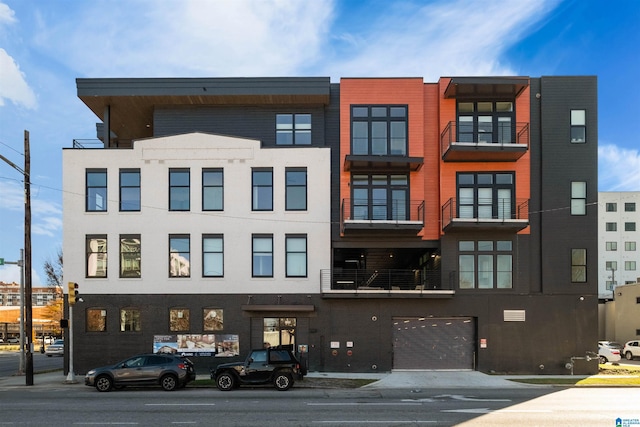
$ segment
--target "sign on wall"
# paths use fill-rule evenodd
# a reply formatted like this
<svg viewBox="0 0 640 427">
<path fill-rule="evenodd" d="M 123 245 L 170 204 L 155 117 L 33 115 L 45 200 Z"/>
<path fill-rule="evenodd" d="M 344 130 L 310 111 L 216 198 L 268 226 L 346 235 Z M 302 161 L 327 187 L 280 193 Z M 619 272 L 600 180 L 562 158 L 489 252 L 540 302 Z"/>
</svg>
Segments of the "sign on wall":
<svg viewBox="0 0 640 427">
<path fill-rule="evenodd" d="M 231 357 L 239 355 L 239 336 L 231 334 L 180 334 L 178 335 L 158 335 L 154 336 L 153 349 L 153 353 L 167 353 L 180 354 L 186 356 L 202 356 Z"/>
</svg>

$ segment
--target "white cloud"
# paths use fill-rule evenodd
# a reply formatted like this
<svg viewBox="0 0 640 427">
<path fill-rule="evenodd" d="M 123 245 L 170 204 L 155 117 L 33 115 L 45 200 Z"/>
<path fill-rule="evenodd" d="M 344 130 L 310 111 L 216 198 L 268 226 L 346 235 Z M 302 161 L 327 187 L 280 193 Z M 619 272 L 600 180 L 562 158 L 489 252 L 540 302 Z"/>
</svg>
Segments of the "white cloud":
<svg viewBox="0 0 640 427">
<path fill-rule="evenodd" d="M 16 265 L 5 265 L 0 268 L 0 282 L 9 284 L 14 283 L 20 284 L 21 280 L 21 269 Z M 38 287 L 43 286 L 41 278 L 35 269 L 32 269 L 32 287 Z M 14 262 L 18 259 L 5 259 L 8 261 Z"/>
<path fill-rule="evenodd" d="M 0 3 L 0 24 L 12 24 L 16 22 L 15 13 L 9 6 L 4 3 Z"/>
<path fill-rule="evenodd" d="M 5 105 L 4 99 L 10 100 L 15 104 L 20 105 L 29 109 L 35 109 L 37 105 L 36 97 L 33 91 L 26 82 L 26 77 L 18 65 L 14 60 L 4 49 L 0 48 L 0 107 Z"/>
<path fill-rule="evenodd" d="M 59 204 L 55 202 L 37 197 L 37 185 L 31 185 L 31 207 L 32 233 L 36 235 L 44 235 L 54 237 L 62 228 L 62 211 Z M 4 210 L 16 213 L 20 213 L 24 212 L 24 188 L 23 184 L 16 182 L 6 182 L 0 181 L 0 191 L 2 195 L 0 199 L 0 212 Z"/>
<path fill-rule="evenodd" d="M 636 149 L 624 149 L 612 144 L 599 145 L 598 151 L 599 183 L 599 191 L 640 191 L 640 152 Z"/>
</svg>

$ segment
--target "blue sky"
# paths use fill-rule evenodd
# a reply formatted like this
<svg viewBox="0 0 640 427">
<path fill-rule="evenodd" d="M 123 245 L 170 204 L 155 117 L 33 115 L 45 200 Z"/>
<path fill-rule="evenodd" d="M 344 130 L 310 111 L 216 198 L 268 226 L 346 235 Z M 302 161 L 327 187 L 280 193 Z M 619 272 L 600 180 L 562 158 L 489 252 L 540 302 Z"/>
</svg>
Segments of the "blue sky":
<svg viewBox="0 0 640 427">
<path fill-rule="evenodd" d="M 431 1 L 353 0 L 337 1 L 269 0 L 89 0 L 0 0 L 0 153 L 22 168 L 24 129 L 30 132 L 31 161 L 32 241 L 33 285 L 45 284 L 42 265 L 62 248 L 62 147 L 71 147 L 73 139 L 94 139 L 96 118 L 76 96 L 75 78 L 132 77 L 328 76 L 336 83 L 340 77 L 423 77 L 426 82 L 436 82 L 440 76 L 517 75 L 537 77 L 547 75 L 598 75 L 599 95 L 599 191 L 640 191 L 640 137 L 635 124 L 640 117 L 640 23 L 640 1 L 564 0 L 437 0 Z M 24 243 L 23 176 L 0 160 L 0 257 L 15 262 Z M 19 282 L 19 269 L 14 266 L 0 267 L 0 282 Z"/>
</svg>

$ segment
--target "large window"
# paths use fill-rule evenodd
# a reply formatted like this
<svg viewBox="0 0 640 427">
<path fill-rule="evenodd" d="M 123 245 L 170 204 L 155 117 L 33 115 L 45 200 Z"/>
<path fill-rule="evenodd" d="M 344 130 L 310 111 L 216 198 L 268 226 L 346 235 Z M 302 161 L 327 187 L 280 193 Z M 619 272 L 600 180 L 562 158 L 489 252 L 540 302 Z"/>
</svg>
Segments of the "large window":
<svg viewBox="0 0 640 427">
<path fill-rule="evenodd" d="M 140 310 L 133 308 L 126 308 L 120 310 L 120 332 L 137 332 L 141 331 L 141 323 Z"/>
<path fill-rule="evenodd" d="M 169 310 L 169 330 L 173 332 L 186 332 L 190 331 L 190 310 L 187 308 L 174 308 Z"/>
<path fill-rule="evenodd" d="M 86 310 L 86 332 L 106 332 L 107 328 L 106 317 L 107 319 L 107 313 L 106 309 L 98 308 L 90 308 Z"/>
<path fill-rule="evenodd" d="M 190 173 L 189 169 L 169 169 L 169 210 L 174 211 L 190 211 Z"/>
<path fill-rule="evenodd" d="M 586 110 L 571 110 L 571 143 L 586 143 Z"/>
<path fill-rule="evenodd" d="M 224 192 L 223 169 L 219 168 L 214 169 L 203 169 L 202 174 L 202 211 L 222 211 L 224 208 Z"/>
<path fill-rule="evenodd" d="M 202 245 L 203 255 L 203 277 L 224 277 L 224 243 L 222 235 L 203 235 Z"/>
<path fill-rule="evenodd" d="M 457 138 L 458 142 L 479 143 L 497 143 L 506 144 L 516 142 L 514 121 L 515 121 L 514 103 L 510 101 L 489 101 L 475 102 L 467 101 L 457 103 L 458 133 Z"/>
<path fill-rule="evenodd" d="M 286 168 L 285 175 L 286 184 L 285 205 L 286 210 L 296 210 L 301 211 L 307 209 L 307 168 Z"/>
<path fill-rule="evenodd" d="M 257 211 L 269 211 L 273 210 L 273 170 L 270 168 L 257 168 L 252 170 L 252 210 Z"/>
<path fill-rule="evenodd" d="M 120 278 L 141 278 L 141 242 L 140 235 L 120 235 Z"/>
<path fill-rule="evenodd" d="M 586 215 L 586 199 L 587 195 L 586 182 L 571 182 L 571 215 Z"/>
<path fill-rule="evenodd" d="M 86 278 L 107 278 L 107 235 L 88 235 L 86 238 Z"/>
<path fill-rule="evenodd" d="M 459 256 L 459 280 L 458 284 L 460 289 L 511 289 L 513 286 L 513 271 L 512 241 L 460 241 L 458 245 Z"/>
<path fill-rule="evenodd" d="M 351 128 L 352 136 L 351 155 L 384 155 L 407 156 L 407 106 L 387 106 L 377 105 L 375 106 L 352 106 L 351 113 Z"/>
<path fill-rule="evenodd" d="M 353 175 L 351 184 L 352 192 L 352 219 L 359 220 L 409 220 L 409 180 L 407 175 Z"/>
<path fill-rule="evenodd" d="M 98 212 L 107 211 L 107 169 L 88 169 L 86 172 L 86 211 L 91 212 L 95 211 Z"/>
<path fill-rule="evenodd" d="M 286 277 L 307 277 L 307 235 L 287 235 L 285 244 L 286 246 Z"/>
<path fill-rule="evenodd" d="M 310 145 L 312 141 L 311 134 L 311 114 L 276 114 L 276 145 Z"/>
<path fill-rule="evenodd" d="M 263 336 L 264 347 L 274 347 L 282 345 L 295 345 L 296 325 L 296 318 L 264 318 L 263 323 L 264 327 Z"/>
<path fill-rule="evenodd" d="M 190 235 L 169 235 L 169 277 L 190 277 Z"/>
<path fill-rule="evenodd" d="M 273 277 L 273 235 L 252 235 L 252 277 Z"/>
<path fill-rule="evenodd" d="M 583 283 L 587 280 L 586 276 L 587 262 L 587 258 L 586 249 L 571 249 L 571 281 L 575 283 Z"/>
<path fill-rule="evenodd" d="M 458 201 L 457 205 L 459 218 L 513 219 L 514 205 L 514 173 L 499 173 L 458 173 L 457 178 L 458 184 Z"/>
<path fill-rule="evenodd" d="M 120 169 L 120 211 L 140 211 L 141 207 L 140 169 Z"/>
</svg>

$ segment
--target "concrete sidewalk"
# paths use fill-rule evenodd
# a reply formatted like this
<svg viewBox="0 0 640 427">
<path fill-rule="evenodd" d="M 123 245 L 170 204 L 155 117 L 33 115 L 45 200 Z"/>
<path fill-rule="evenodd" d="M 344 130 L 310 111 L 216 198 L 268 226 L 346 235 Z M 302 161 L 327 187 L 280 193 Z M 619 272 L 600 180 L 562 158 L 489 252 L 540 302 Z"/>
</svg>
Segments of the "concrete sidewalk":
<svg viewBox="0 0 640 427">
<path fill-rule="evenodd" d="M 536 376 L 509 376 L 489 375 L 475 371 L 394 371 L 390 373 L 342 373 L 310 372 L 307 376 L 308 378 L 345 379 L 369 379 L 375 381 L 365 386 L 367 388 L 399 388 L 416 389 L 447 388 L 515 388 L 542 387 L 538 385 L 531 385 L 509 380 L 520 378 L 531 378 Z M 69 387 L 84 387 L 84 375 L 74 375 L 75 382 L 69 382 L 67 377 L 60 371 L 34 374 L 34 386 L 26 386 L 26 376 L 13 376 L 0 378 L 0 389 L 19 387 L 52 388 Z M 209 375 L 198 375 L 197 379 L 209 379 Z"/>
</svg>

